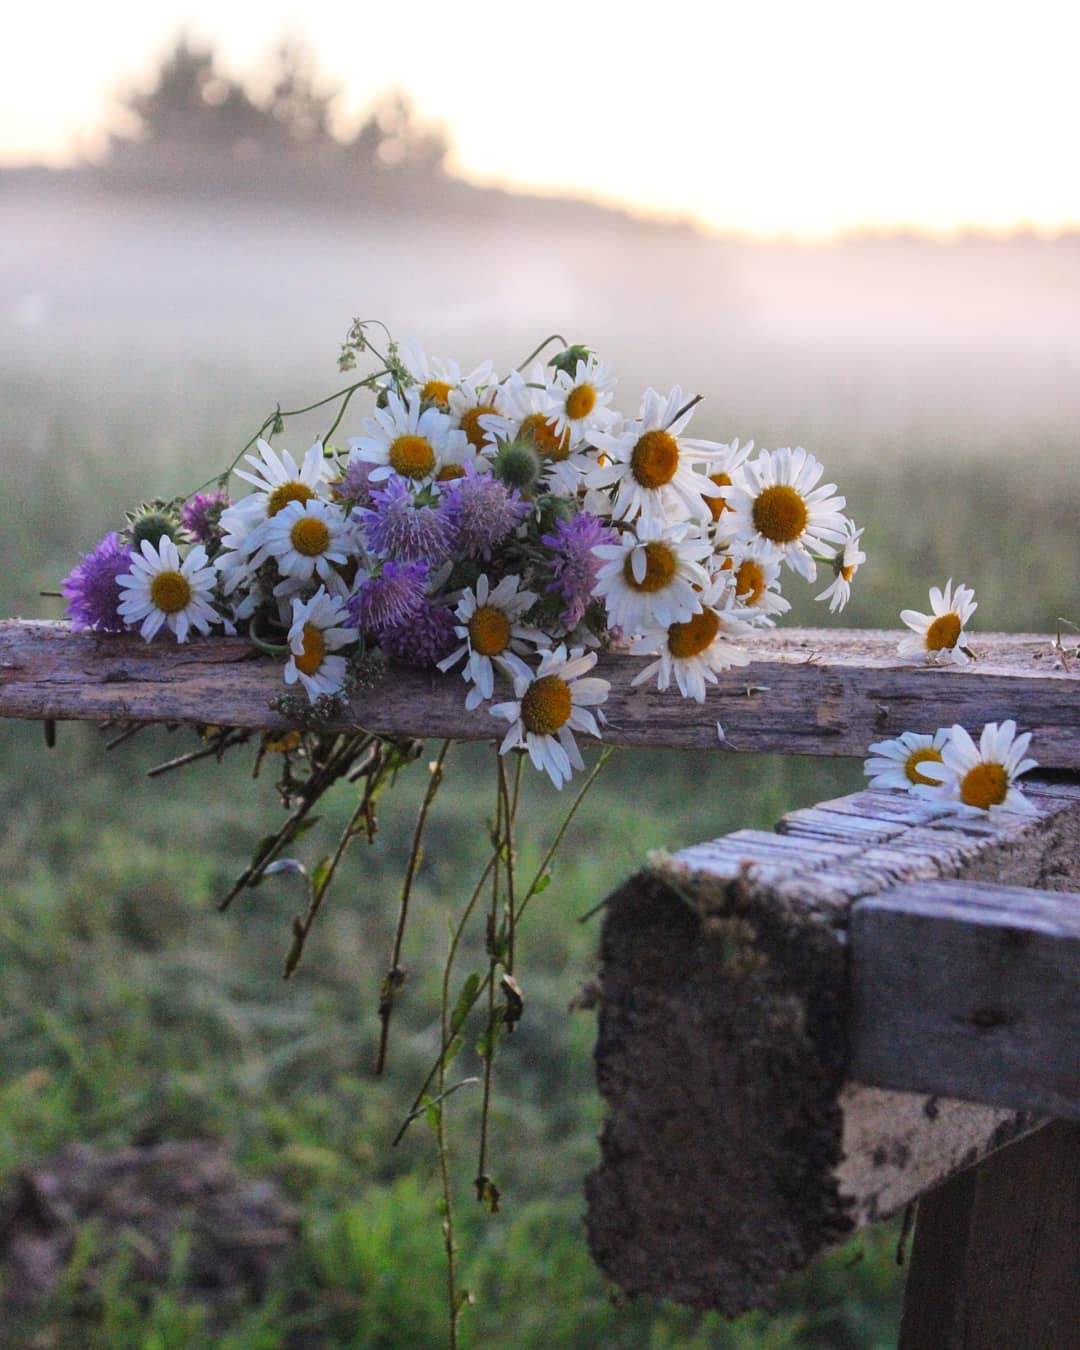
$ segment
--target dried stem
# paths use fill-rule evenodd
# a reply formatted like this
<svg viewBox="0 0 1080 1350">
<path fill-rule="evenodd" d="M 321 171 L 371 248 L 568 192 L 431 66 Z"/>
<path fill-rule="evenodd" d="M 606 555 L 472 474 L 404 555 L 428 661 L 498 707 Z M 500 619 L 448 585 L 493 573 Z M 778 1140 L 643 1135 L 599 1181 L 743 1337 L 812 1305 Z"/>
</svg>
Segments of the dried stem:
<svg viewBox="0 0 1080 1350">
<path fill-rule="evenodd" d="M 452 742 L 448 739 L 443 745 L 432 769 L 429 784 L 418 815 L 409 856 L 403 881 L 393 948 L 390 965 L 382 982 L 378 1012 L 381 1023 L 380 1038 L 374 1070 L 376 1075 L 382 1074 L 386 1063 L 390 1022 L 397 992 L 405 980 L 400 965 L 400 958 L 414 880 L 422 854 L 422 839 L 429 811 L 442 780 L 443 766 Z"/>
</svg>

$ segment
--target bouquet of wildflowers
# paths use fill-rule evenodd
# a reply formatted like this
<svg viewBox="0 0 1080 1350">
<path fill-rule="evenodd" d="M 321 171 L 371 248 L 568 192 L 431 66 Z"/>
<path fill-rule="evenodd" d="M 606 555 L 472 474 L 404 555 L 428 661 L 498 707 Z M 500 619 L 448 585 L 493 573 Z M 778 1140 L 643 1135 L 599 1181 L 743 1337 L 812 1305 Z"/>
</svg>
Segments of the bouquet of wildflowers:
<svg viewBox="0 0 1080 1350">
<path fill-rule="evenodd" d="M 486 362 L 464 372 L 455 361 L 430 359 L 416 343 L 376 345 L 369 325 L 355 322 L 342 349 L 341 367 L 353 370 L 360 355 L 374 357 L 380 369 L 322 403 L 339 406 L 332 428 L 301 455 L 271 444 L 287 416 L 276 411 L 210 491 L 142 507 L 84 558 L 63 584 L 73 623 L 108 631 L 136 628 L 148 641 L 165 628 L 180 642 L 215 628 L 246 635 L 263 650 L 280 654 L 296 718 L 347 696 L 371 657 L 460 675 L 467 708 L 488 707 L 504 753 L 519 747 L 560 788 L 582 764 L 575 733 L 601 737 L 608 683 L 590 674 L 600 648 L 614 644 L 646 659 L 635 682 L 653 681 L 700 702 L 721 671 L 750 661 L 741 639 L 791 608 L 779 589 L 784 567 L 813 582 L 822 563 L 831 579 L 818 598 L 841 610 L 861 561 L 860 536 L 816 458 L 801 448 L 753 452 L 753 444 L 715 443 L 688 434 L 698 398 L 648 389 L 626 413 L 616 407 L 617 381 L 610 367 L 586 347 L 562 345 L 544 364 L 536 353 L 505 375 Z M 352 397 L 363 388 L 375 402 L 350 435 L 337 435 Z"/>
</svg>

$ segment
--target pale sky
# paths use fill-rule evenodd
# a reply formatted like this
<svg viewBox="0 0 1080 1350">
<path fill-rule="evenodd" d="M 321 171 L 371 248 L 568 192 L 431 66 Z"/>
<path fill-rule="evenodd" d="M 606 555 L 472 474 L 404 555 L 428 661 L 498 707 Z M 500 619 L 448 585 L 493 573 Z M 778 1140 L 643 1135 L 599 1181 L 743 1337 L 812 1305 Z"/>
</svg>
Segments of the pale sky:
<svg viewBox="0 0 1080 1350">
<path fill-rule="evenodd" d="M 93 5 L 56 2 L 10 8 L 0 55 L 0 163 L 62 162 L 100 141 L 117 90 L 146 79 L 180 31 L 215 47 L 225 74 L 254 77 L 283 35 L 302 38 L 328 77 L 344 87 L 343 107 L 357 111 L 390 86 L 405 88 L 424 117 L 443 121 L 454 143 L 454 169 L 477 181 L 581 194 L 655 213 L 688 217 L 718 230 L 816 239 L 858 229 L 1057 229 L 1080 226 L 1080 101 L 1074 0 L 939 0 L 884 4 L 869 0 L 746 0 L 742 3 L 528 3 L 416 0 L 401 6 L 282 0 L 105 0 Z"/>
</svg>

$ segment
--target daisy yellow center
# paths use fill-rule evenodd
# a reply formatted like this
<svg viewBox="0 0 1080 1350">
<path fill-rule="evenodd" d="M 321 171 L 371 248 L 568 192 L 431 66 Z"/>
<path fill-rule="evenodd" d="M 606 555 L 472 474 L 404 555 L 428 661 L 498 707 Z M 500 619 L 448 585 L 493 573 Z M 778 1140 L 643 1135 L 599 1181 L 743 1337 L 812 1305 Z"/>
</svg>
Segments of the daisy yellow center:
<svg viewBox="0 0 1080 1350">
<path fill-rule="evenodd" d="M 679 659 L 687 659 L 698 655 L 707 649 L 715 639 L 719 630 L 719 618 L 713 610 L 706 608 L 699 614 L 693 615 L 688 622 L 671 624 L 668 629 L 668 647 L 672 656 Z"/>
<path fill-rule="evenodd" d="M 566 416 L 572 420 L 578 420 L 588 416 L 596 406 L 597 398 L 595 389 L 589 384 L 583 384 L 573 388 L 568 395 L 566 401 Z"/>
<path fill-rule="evenodd" d="M 792 487 L 780 484 L 765 488 L 754 501 L 752 513 L 754 527 L 762 536 L 777 544 L 789 543 L 798 539 L 806 528 L 809 518 L 807 506 L 801 495 Z"/>
<path fill-rule="evenodd" d="M 623 579 L 632 590 L 647 593 L 654 593 L 663 589 L 671 583 L 677 573 L 677 559 L 670 547 L 663 543 L 654 541 L 644 544 L 646 563 L 645 574 L 641 581 L 636 580 L 632 567 L 632 554 L 628 554 L 623 565 Z"/>
<path fill-rule="evenodd" d="M 491 415 L 496 412 L 494 406 L 485 404 L 468 409 L 462 416 L 460 425 L 471 445 L 478 449 L 484 446 L 486 439 L 486 432 L 479 422 L 482 416 Z"/>
<path fill-rule="evenodd" d="M 739 566 L 736 573 L 736 597 L 749 607 L 758 603 L 766 589 L 766 579 L 764 570 L 760 564 L 753 559 L 747 558 Z"/>
<path fill-rule="evenodd" d="M 504 613 L 492 606 L 484 606 L 477 609 L 468 621 L 468 630 L 471 644 L 474 651 L 483 656 L 493 656 L 502 653 L 509 644 L 511 633 L 510 623 Z"/>
<path fill-rule="evenodd" d="M 717 496 L 705 499 L 708 504 L 712 520 L 717 521 L 725 511 L 730 509 L 724 497 Z M 731 486 L 731 479 L 729 475 L 721 472 L 710 476 L 710 481 L 720 487 L 726 487 Z"/>
<path fill-rule="evenodd" d="M 174 570 L 163 570 L 154 575 L 150 587 L 150 599 L 157 609 L 166 614 L 173 614 L 184 610 L 192 599 L 192 590 L 189 582 L 183 574 Z"/>
<path fill-rule="evenodd" d="M 466 472 L 464 466 L 456 464 L 447 464 L 442 466 L 436 476 L 436 481 L 443 482 L 454 480 L 465 476 Z"/>
<path fill-rule="evenodd" d="M 313 489 L 305 483 L 294 480 L 279 485 L 271 492 L 268 499 L 267 510 L 268 517 L 273 517 L 289 503 L 295 501 L 306 502 L 313 499 L 316 495 Z"/>
<path fill-rule="evenodd" d="M 566 459 L 570 450 L 570 431 L 565 432 L 560 439 L 554 424 L 538 412 L 526 418 L 522 424 L 521 434 L 532 438 L 534 446 L 538 453 L 550 460 L 558 462 Z"/>
<path fill-rule="evenodd" d="M 330 541 L 330 532 L 326 524 L 319 517 L 303 516 L 294 523 L 290 532 L 290 542 L 297 553 L 307 557 L 316 557 L 322 555 L 328 548 Z"/>
<path fill-rule="evenodd" d="M 840 577 L 846 582 L 850 583 L 856 570 L 856 566 L 853 564 L 842 566 L 840 570 Z"/>
<path fill-rule="evenodd" d="M 992 762 L 980 762 L 967 772 L 960 786 L 961 800 L 967 805 L 984 810 L 1004 802 L 1008 792 L 1008 776 L 1003 765 Z"/>
<path fill-rule="evenodd" d="M 326 651 L 324 635 L 319 627 L 311 623 L 305 623 L 302 631 L 303 649 L 301 655 L 294 654 L 294 662 L 299 671 L 308 676 L 316 674 L 322 664 Z"/>
<path fill-rule="evenodd" d="M 671 482 L 679 466 L 679 452 L 677 442 L 668 432 L 656 429 L 644 433 L 637 441 L 631 456 L 631 471 L 638 484 L 647 489 L 655 489 Z"/>
<path fill-rule="evenodd" d="M 569 685 L 557 675 L 549 675 L 535 680 L 521 699 L 521 720 L 526 731 L 538 735 L 551 735 L 558 731 L 568 720 L 572 712 L 572 700 Z"/>
<path fill-rule="evenodd" d="M 422 400 L 433 403 L 445 408 L 449 406 L 449 395 L 452 385 L 448 382 L 432 379 L 424 384 L 421 391 Z"/>
<path fill-rule="evenodd" d="M 435 464 L 435 453 L 429 441 L 423 437 L 411 434 L 405 434 L 395 439 L 390 446 L 387 459 L 394 471 L 403 477 L 411 479 L 420 479 L 430 473 Z"/>
<path fill-rule="evenodd" d="M 919 765 L 929 762 L 942 762 L 942 756 L 940 750 L 932 747 L 925 747 L 914 750 L 907 758 L 903 769 L 908 780 L 913 784 L 920 784 L 938 786 L 938 780 L 930 778 L 920 772 Z"/>
<path fill-rule="evenodd" d="M 937 651 L 954 648 L 959 638 L 962 626 L 959 616 L 954 611 L 937 617 L 929 626 L 926 635 L 926 650 L 931 651 Z"/>
</svg>

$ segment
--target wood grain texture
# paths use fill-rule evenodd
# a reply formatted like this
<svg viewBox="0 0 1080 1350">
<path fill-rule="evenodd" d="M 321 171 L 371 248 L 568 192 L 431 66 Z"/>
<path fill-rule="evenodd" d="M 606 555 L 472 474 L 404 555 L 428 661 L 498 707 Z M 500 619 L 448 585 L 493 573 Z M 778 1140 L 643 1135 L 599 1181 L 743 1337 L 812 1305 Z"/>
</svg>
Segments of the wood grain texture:
<svg viewBox="0 0 1080 1350">
<path fill-rule="evenodd" d="M 597 1074 L 608 1109 L 601 1140 L 601 1163 L 587 1181 L 589 1237 L 596 1262 L 624 1289 L 735 1314 L 766 1299 L 775 1281 L 860 1225 L 894 1213 L 951 1172 L 1032 1128 L 1039 1118 L 1022 1099 L 1003 1107 L 873 1088 L 849 1080 L 849 922 L 853 904 L 911 882 L 1003 874 L 1013 886 L 1067 886 L 1080 866 L 1080 790 L 1060 777 L 1027 785 L 1037 814 L 968 822 L 938 805 L 891 793 L 863 792 L 784 817 L 775 833 L 746 830 L 653 861 L 610 898 L 604 921 Z"/>
<path fill-rule="evenodd" d="M 929 730 L 959 722 L 972 730 L 1009 716 L 1034 733 L 1032 752 L 1044 766 L 1080 766 L 1080 669 L 1064 670 L 1052 652 L 1049 636 L 984 634 L 975 645 L 981 660 L 965 668 L 902 664 L 894 653 L 899 634 L 860 630 L 790 629 L 750 639 L 754 660 L 749 667 L 723 674 L 702 705 L 651 689 L 634 689 L 630 682 L 643 666 L 639 659 L 619 654 L 602 655 L 597 672 L 612 683 L 605 740 L 615 745 L 700 749 L 719 749 L 716 721 L 723 723 L 727 750 L 862 756 L 871 742 L 907 730 Z M 76 633 L 65 623 L 0 621 L 0 716 L 56 720 L 116 718 L 281 729 L 289 724 L 270 704 L 284 689 L 280 666 L 240 639 L 199 639 L 180 646 L 160 638 L 147 645 L 138 636 Z M 377 687 L 356 697 L 346 723 L 384 734 L 475 740 L 498 736 L 500 726 L 484 708 L 466 712 L 461 678 L 395 668 Z"/>
<path fill-rule="evenodd" d="M 1009 1106 L 1023 1105 L 1048 1116 L 1080 1120 L 1080 895 L 971 882 L 939 881 L 908 884 L 854 905 L 850 925 L 852 999 L 850 1072 L 858 1081 Z"/>
<path fill-rule="evenodd" d="M 920 1201 L 898 1350 L 1076 1350 L 1080 1347 L 1080 1126 L 1055 1121 L 955 1177 Z"/>
</svg>

